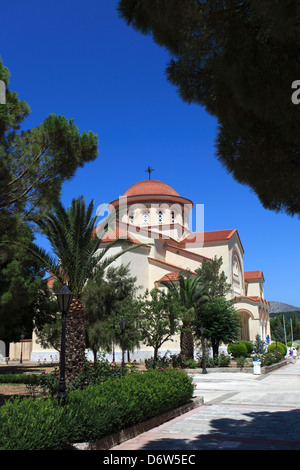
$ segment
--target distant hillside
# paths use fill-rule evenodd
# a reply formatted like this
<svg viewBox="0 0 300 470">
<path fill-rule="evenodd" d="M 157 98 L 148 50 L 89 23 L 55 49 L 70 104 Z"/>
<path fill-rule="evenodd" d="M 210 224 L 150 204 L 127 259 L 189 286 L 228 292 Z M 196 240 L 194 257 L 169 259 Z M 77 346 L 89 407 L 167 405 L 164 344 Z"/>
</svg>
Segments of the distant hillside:
<svg viewBox="0 0 300 470">
<path fill-rule="evenodd" d="M 300 313 L 300 307 L 296 307 L 291 305 L 280 302 L 272 301 L 270 301 L 270 306 L 269 313 L 271 314 L 275 314 L 289 312 L 294 312 L 299 311 Z"/>
</svg>

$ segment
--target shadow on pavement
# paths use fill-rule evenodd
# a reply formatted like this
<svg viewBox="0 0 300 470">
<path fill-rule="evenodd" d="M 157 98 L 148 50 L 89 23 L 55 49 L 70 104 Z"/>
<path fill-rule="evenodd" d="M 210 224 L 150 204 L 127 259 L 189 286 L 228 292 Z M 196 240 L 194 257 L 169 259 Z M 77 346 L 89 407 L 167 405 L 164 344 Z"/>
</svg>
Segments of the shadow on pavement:
<svg viewBox="0 0 300 470">
<path fill-rule="evenodd" d="M 248 419 L 241 419 L 221 418 L 211 420 L 210 424 L 211 428 L 208 434 L 196 435 L 191 434 L 187 437 L 190 430 L 186 429 L 184 438 L 172 438 L 168 437 L 168 433 L 161 433 L 165 435 L 162 439 L 157 439 L 144 445 L 140 450 L 175 450 L 179 451 L 204 450 L 216 450 L 220 449 L 237 450 L 300 450 L 300 409 L 295 410 L 266 412 L 248 412 L 243 414 Z"/>
</svg>

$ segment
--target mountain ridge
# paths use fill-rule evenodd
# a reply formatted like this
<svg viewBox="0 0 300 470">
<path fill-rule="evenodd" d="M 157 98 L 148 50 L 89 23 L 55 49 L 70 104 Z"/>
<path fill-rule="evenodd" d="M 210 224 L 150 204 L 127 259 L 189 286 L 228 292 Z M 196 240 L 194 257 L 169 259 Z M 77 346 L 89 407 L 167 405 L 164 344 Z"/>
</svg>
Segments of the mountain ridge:
<svg viewBox="0 0 300 470">
<path fill-rule="evenodd" d="M 270 307 L 269 312 L 270 314 L 275 313 L 283 313 L 287 312 L 300 311 L 300 307 L 296 307 L 282 302 L 274 301 L 270 301 Z"/>
</svg>

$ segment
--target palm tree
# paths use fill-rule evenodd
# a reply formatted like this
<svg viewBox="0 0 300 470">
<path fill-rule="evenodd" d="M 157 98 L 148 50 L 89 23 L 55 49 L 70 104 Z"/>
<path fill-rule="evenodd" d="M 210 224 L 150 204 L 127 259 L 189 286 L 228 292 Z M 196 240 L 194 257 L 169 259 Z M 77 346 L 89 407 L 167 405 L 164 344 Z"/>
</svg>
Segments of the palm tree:
<svg viewBox="0 0 300 470">
<path fill-rule="evenodd" d="M 195 309 L 208 301 L 207 288 L 205 285 L 201 284 L 201 277 L 199 276 L 194 277 L 188 276 L 184 276 L 183 274 L 179 274 L 176 283 L 172 280 L 168 281 L 162 281 L 162 284 L 168 288 L 183 308 L 183 313 L 181 318 L 182 324 L 180 335 L 180 344 L 181 354 L 188 359 L 194 358 L 194 341 L 191 326 L 191 322 L 195 315 Z"/>
<path fill-rule="evenodd" d="M 71 205 L 67 210 L 59 202 L 54 213 L 47 216 L 39 225 L 50 242 L 54 256 L 52 256 L 42 248 L 34 246 L 33 253 L 61 284 L 66 283 L 74 295 L 67 315 L 66 332 L 66 378 L 69 378 L 77 373 L 85 361 L 85 348 L 86 344 L 85 331 L 85 313 L 83 304 L 81 299 L 88 280 L 95 279 L 103 274 L 105 268 L 124 253 L 137 247 L 139 245 L 132 245 L 112 256 L 108 256 L 109 249 L 117 243 L 119 238 L 107 244 L 105 248 L 101 248 L 102 240 L 95 235 L 95 227 L 97 216 L 92 216 L 94 205 L 93 201 L 87 206 L 82 196 L 77 199 L 73 199 Z"/>
</svg>

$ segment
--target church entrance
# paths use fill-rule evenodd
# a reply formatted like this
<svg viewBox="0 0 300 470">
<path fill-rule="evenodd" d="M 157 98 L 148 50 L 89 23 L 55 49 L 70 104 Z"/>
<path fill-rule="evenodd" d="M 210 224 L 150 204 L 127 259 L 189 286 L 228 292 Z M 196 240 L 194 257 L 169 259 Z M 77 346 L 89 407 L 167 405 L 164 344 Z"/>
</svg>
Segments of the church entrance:
<svg viewBox="0 0 300 470">
<path fill-rule="evenodd" d="M 250 315 L 248 312 L 244 311 L 240 311 L 237 313 L 239 313 L 241 320 L 241 326 L 240 335 L 240 339 L 243 340 L 249 341 L 250 340 L 249 331 L 249 323 Z"/>
</svg>

